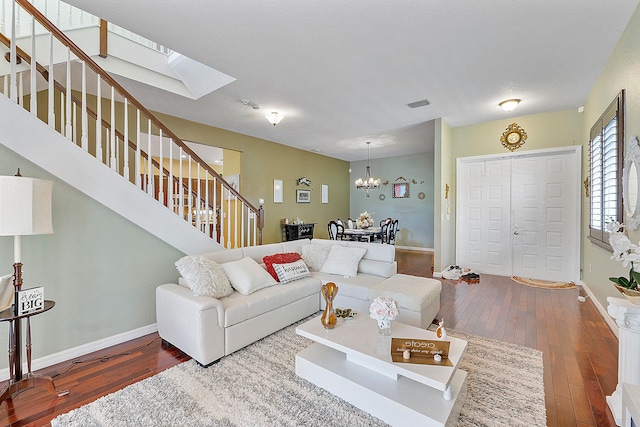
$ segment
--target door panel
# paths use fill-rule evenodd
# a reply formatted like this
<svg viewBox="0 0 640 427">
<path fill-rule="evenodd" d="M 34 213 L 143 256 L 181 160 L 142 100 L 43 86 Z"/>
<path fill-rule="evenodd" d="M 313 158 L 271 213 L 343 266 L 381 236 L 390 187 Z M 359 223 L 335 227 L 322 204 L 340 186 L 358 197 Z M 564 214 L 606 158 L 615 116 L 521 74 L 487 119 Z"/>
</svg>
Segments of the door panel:
<svg viewBox="0 0 640 427">
<path fill-rule="evenodd" d="M 579 244 L 575 225 L 579 220 L 580 216 L 575 183 L 577 171 L 575 157 L 570 154 L 552 154 L 533 157 L 513 158 L 512 179 L 513 186 L 512 199 L 513 245 L 513 275 L 546 280 L 576 281 L 575 271 L 580 268 L 576 266 Z"/>
<path fill-rule="evenodd" d="M 508 159 L 498 159 L 496 160 L 467 163 L 464 167 L 458 167 L 458 207 L 456 240 L 457 244 L 457 251 L 456 262 L 459 266 L 472 269 L 477 272 L 500 275 L 510 275 L 511 267 L 510 251 L 511 247 L 509 218 L 510 172 L 510 164 Z"/>
</svg>

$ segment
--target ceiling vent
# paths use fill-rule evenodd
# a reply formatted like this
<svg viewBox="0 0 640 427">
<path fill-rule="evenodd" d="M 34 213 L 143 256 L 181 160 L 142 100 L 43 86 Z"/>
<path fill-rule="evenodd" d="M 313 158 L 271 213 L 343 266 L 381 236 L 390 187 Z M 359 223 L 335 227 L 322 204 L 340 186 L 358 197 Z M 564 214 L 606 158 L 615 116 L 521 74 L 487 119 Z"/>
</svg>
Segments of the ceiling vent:
<svg viewBox="0 0 640 427">
<path fill-rule="evenodd" d="M 431 104 L 431 102 L 427 99 L 426 98 L 424 99 L 407 104 L 410 108 L 416 108 L 426 106 Z"/>
</svg>

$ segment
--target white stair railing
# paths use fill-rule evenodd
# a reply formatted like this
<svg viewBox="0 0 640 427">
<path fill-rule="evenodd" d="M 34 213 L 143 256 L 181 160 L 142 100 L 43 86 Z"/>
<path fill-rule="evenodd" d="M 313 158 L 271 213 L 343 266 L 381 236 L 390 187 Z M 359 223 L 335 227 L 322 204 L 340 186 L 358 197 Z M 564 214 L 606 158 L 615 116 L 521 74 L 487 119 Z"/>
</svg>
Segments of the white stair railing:
<svg viewBox="0 0 640 427">
<path fill-rule="evenodd" d="M 250 203 L 180 139 L 55 26 L 27 0 L 4 0 L 0 13 L 6 12 L 5 1 L 11 1 L 11 20 L 1 15 L 0 20 L 11 35 L 0 34 L 0 43 L 9 49 L 10 72 L 2 76 L 2 93 L 47 123 L 57 131 L 120 175 L 226 248 L 241 247 L 261 244 L 264 213 L 262 207 L 257 208 Z M 19 15 L 24 28 L 24 13 L 31 17 L 30 34 L 17 37 Z"/>
</svg>

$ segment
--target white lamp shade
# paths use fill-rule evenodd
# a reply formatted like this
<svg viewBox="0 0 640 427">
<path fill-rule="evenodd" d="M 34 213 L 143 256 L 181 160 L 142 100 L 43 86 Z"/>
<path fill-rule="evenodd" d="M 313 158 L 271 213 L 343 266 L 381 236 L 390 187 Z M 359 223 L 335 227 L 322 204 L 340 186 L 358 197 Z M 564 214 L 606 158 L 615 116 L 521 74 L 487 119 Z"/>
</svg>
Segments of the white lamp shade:
<svg viewBox="0 0 640 427">
<path fill-rule="evenodd" d="M 53 233 L 52 220 L 52 182 L 40 179 L 16 176 L 0 176 L 0 236 L 11 236 L 45 234 Z"/>
</svg>

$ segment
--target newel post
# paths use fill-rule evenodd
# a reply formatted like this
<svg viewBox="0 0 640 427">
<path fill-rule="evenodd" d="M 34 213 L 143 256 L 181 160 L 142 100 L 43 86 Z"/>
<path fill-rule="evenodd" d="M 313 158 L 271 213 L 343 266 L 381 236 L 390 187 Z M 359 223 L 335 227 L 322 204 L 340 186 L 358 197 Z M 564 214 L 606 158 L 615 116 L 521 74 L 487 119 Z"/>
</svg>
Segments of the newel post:
<svg viewBox="0 0 640 427">
<path fill-rule="evenodd" d="M 264 226 L 264 209 L 262 205 L 261 205 L 258 210 L 258 219 L 259 217 L 258 224 L 258 245 L 262 245 L 262 234 Z"/>
</svg>

